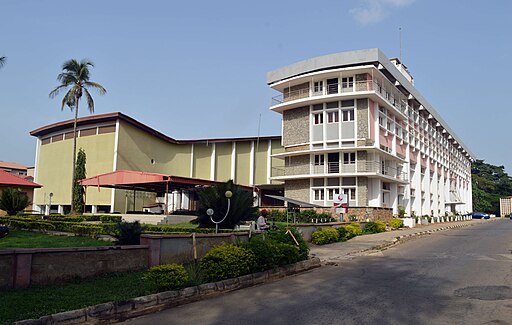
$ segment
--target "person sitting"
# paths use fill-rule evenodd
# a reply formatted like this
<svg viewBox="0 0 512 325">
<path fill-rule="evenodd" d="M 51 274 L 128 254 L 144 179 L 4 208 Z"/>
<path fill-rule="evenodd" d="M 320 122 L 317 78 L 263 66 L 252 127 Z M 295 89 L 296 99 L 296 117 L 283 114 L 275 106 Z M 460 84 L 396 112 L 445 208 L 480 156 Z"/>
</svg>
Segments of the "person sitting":
<svg viewBox="0 0 512 325">
<path fill-rule="evenodd" d="M 267 230 L 270 228 L 268 224 L 267 225 L 267 220 L 266 218 L 268 213 L 267 210 L 263 209 L 262 211 L 261 209 L 261 213 L 257 220 L 257 229 L 263 231 Z"/>
</svg>

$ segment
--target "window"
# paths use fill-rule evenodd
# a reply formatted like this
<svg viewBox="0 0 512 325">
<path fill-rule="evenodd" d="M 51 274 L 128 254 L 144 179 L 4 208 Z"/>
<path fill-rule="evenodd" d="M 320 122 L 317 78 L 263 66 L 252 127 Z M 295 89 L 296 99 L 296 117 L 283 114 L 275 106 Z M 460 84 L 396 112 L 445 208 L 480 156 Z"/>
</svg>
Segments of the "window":
<svg viewBox="0 0 512 325">
<path fill-rule="evenodd" d="M 324 200 L 324 190 L 322 189 L 315 189 L 314 192 L 314 199 L 317 201 Z"/>
<path fill-rule="evenodd" d="M 338 93 L 338 79 L 336 78 L 332 78 L 334 79 L 327 79 L 327 93 L 330 94 L 334 94 Z"/>
<path fill-rule="evenodd" d="M 342 78 L 342 89 L 346 90 L 353 89 L 353 77 L 344 77 L 346 78 Z"/>
<path fill-rule="evenodd" d="M 356 189 L 354 188 L 346 188 L 342 189 L 343 193 L 347 195 L 349 199 L 349 201 L 355 201 L 356 199 Z"/>
<path fill-rule="evenodd" d="M 321 113 L 317 114 L 314 114 L 314 124 L 317 125 L 323 124 L 323 114 Z"/>
<path fill-rule="evenodd" d="M 333 198 L 339 194 L 339 189 L 329 189 L 327 190 L 328 192 L 328 197 L 327 199 L 332 201 L 333 200 L 335 199 Z"/>
<path fill-rule="evenodd" d="M 355 152 L 350 152 L 352 153 L 344 153 L 344 164 L 355 164 Z"/>
<path fill-rule="evenodd" d="M 314 82 L 314 91 L 315 93 L 322 92 L 323 92 L 323 81 L 316 81 L 318 82 Z"/>
<path fill-rule="evenodd" d="M 342 120 L 343 122 L 354 121 L 354 110 L 346 110 L 342 111 Z"/>
<path fill-rule="evenodd" d="M 335 123 L 339 122 L 339 115 L 337 111 L 333 112 L 327 112 L 327 117 L 328 123 Z"/>
<path fill-rule="evenodd" d="M 323 155 L 315 155 L 314 160 L 315 158 L 315 165 L 317 166 L 324 165 L 325 160 L 325 156 Z"/>
</svg>

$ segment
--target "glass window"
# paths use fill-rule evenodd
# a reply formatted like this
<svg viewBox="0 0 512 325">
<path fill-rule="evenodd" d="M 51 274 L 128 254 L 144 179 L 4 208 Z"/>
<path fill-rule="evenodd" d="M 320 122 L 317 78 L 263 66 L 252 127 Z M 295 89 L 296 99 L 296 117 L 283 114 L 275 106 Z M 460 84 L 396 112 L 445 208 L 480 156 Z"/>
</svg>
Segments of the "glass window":
<svg viewBox="0 0 512 325">
<path fill-rule="evenodd" d="M 333 112 L 327 112 L 327 117 L 328 123 L 335 123 L 339 122 L 339 115 L 337 111 Z"/>
<path fill-rule="evenodd" d="M 316 81 L 318 82 L 314 82 L 314 92 L 323 92 L 323 81 Z"/>
<path fill-rule="evenodd" d="M 314 198 L 316 201 L 323 200 L 324 200 L 324 190 L 322 189 L 315 189 L 314 192 Z"/>
<path fill-rule="evenodd" d="M 344 164 L 355 164 L 355 152 L 350 152 L 352 153 L 344 153 Z"/>
<path fill-rule="evenodd" d="M 315 155 L 314 160 L 315 158 L 315 165 L 324 165 L 325 158 L 324 155 Z"/>
<path fill-rule="evenodd" d="M 321 113 L 317 114 L 314 114 L 314 124 L 317 125 L 323 124 L 323 114 Z"/>
<path fill-rule="evenodd" d="M 338 195 L 339 193 L 339 189 L 330 189 L 326 190 L 328 191 L 328 200 L 334 200 L 334 197 Z"/>
<path fill-rule="evenodd" d="M 354 121 L 354 110 L 345 110 L 343 111 L 342 112 L 342 121 L 346 122 L 349 121 Z"/>
<path fill-rule="evenodd" d="M 346 78 L 342 78 L 342 88 L 346 89 L 349 88 L 353 88 L 353 77 L 344 77 Z"/>
</svg>

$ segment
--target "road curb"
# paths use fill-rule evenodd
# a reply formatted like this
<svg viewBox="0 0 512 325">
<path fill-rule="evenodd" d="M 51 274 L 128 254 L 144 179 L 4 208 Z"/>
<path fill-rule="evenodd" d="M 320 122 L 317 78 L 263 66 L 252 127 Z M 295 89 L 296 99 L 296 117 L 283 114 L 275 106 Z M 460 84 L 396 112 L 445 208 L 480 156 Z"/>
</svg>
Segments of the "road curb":
<svg viewBox="0 0 512 325">
<path fill-rule="evenodd" d="M 275 269 L 246 275 L 231 279 L 189 287 L 178 290 L 167 291 L 122 301 L 104 303 L 76 310 L 68 311 L 40 317 L 39 319 L 33 319 L 18 321 L 10 324 L 15 325 L 40 325 L 73 324 L 108 324 L 115 322 L 123 321 L 130 318 L 137 317 L 185 304 L 218 296 L 233 291 L 274 281 L 278 279 L 308 271 L 321 266 L 321 262 L 319 258 L 313 258 L 302 261 Z"/>
<path fill-rule="evenodd" d="M 459 224 L 446 226 L 438 228 L 427 230 L 405 235 L 398 236 L 394 238 L 390 241 L 386 243 L 382 244 L 363 250 L 355 252 L 348 254 L 352 256 L 357 256 L 368 255 L 377 251 L 381 251 L 386 249 L 400 244 L 412 239 L 416 238 L 436 232 L 440 231 L 449 230 L 457 228 L 463 228 L 476 225 L 484 223 L 488 221 L 482 221 L 474 223 L 467 222 L 463 224 Z M 488 220 L 491 221 L 498 220 L 498 218 Z"/>
</svg>

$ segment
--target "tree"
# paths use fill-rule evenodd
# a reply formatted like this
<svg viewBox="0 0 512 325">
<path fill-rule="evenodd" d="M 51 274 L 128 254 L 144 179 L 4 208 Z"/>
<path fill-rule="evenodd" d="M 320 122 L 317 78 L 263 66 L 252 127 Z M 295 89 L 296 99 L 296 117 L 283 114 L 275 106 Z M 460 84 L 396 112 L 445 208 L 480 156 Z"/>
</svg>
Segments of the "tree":
<svg viewBox="0 0 512 325">
<path fill-rule="evenodd" d="M 86 154 L 84 150 L 80 148 L 77 155 L 76 162 L 75 173 L 75 177 L 76 182 L 74 184 L 74 207 L 75 211 L 80 212 L 84 212 L 84 187 L 78 182 L 81 180 L 86 178 Z"/>
<path fill-rule="evenodd" d="M 512 178 L 505 171 L 504 166 L 495 166 L 484 162 L 484 160 L 476 160 L 472 165 L 472 181 L 473 203 L 473 211 L 481 211 L 499 215 L 499 197 L 512 196 Z"/>
<path fill-rule="evenodd" d="M 68 106 L 71 111 L 75 110 L 73 130 L 73 135 L 72 184 L 71 191 L 72 195 L 71 200 L 71 214 L 76 213 L 73 202 L 75 202 L 75 193 L 74 189 L 76 181 L 75 177 L 76 143 L 76 127 L 77 123 L 80 99 L 85 96 L 90 114 L 94 112 L 94 101 L 88 89 L 96 89 L 100 95 L 104 95 L 106 92 L 105 88 L 98 83 L 90 81 L 90 74 L 89 67 L 95 67 L 91 60 L 85 59 L 79 62 L 75 59 L 71 59 L 63 64 L 62 69 L 63 71 L 58 75 L 57 79 L 61 84 L 49 93 L 49 97 L 53 98 L 59 94 L 62 90 L 68 90 L 62 99 L 61 110 L 64 110 L 64 106 Z"/>
<path fill-rule="evenodd" d="M 235 185 L 232 180 L 215 186 L 203 188 L 199 192 L 199 201 L 198 218 L 193 222 L 199 223 L 199 227 L 206 228 L 215 228 L 215 224 L 211 220 L 206 211 L 210 208 L 214 210 L 213 219 L 218 222 L 226 215 L 228 204 L 228 200 L 225 195 L 226 191 L 231 191 L 232 193 L 229 212 L 223 222 L 219 224 L 219 228 L 232 229 L 238 224 L 243 221 L 250 220 L 254 220 L 257 216 L 258 208 L 253 206 L 253 197 L 252 193 L 244 190 L 239 186 Z"/>
<path fill-rule="evenodd" d="M 4 189 L 0 196 L 0 209 L 6 211 L 8 216 L 13 216 L 24 210 L 30 203 L 27 195 L 19 190 L 9 187 Z"/>
<path fill-rule="evenodd" d="M 6 61 L 6 57 L 5 56 L 1 56 L 0 59 L 0 68 L 4 66 L 2 65 L 4 65 Z"/>
</svg>

